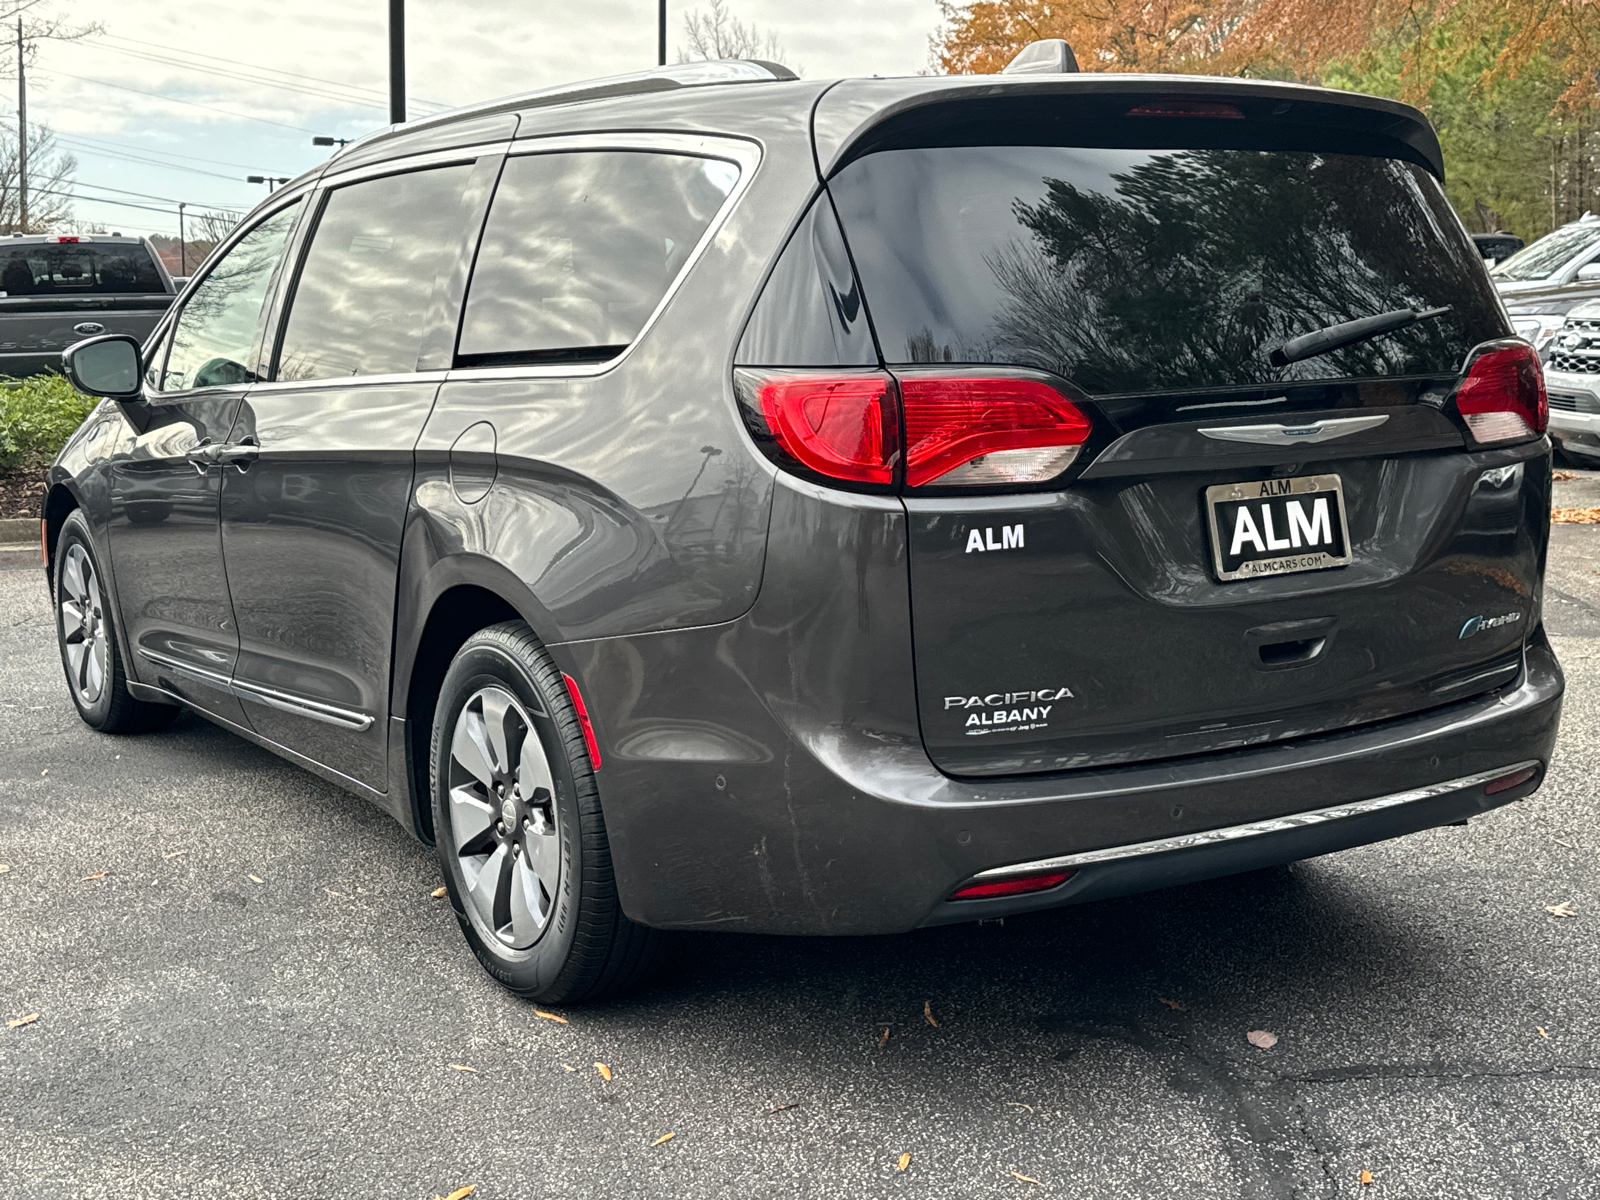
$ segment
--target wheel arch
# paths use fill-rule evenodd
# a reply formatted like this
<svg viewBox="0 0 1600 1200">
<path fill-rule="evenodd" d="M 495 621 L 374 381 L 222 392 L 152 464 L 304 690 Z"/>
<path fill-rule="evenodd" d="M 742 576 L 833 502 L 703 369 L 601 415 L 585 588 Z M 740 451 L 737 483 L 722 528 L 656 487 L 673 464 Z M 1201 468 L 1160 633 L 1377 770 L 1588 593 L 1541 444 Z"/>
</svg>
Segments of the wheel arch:
<svg viewBox="0 0 1600 1200">
<path fill-rule="evenodd" d="M 397 648 L 392 711 L 405 719 L 404 781 L 409 792 L 412 830 L 424 842 L 432 845 L 434 836 L 429 783 L 429 753 L 434 710 L 444 676 L 457 651 L 477 631 L 505 621 L 523 620 L 548 648 L 550 624 L 544 609 L 518 577 L 494 560 L 472 555 L 457 555 L 434 562 L 426 579 L 408 587 L 402 579 L 397 625 Z"/>
</svg>

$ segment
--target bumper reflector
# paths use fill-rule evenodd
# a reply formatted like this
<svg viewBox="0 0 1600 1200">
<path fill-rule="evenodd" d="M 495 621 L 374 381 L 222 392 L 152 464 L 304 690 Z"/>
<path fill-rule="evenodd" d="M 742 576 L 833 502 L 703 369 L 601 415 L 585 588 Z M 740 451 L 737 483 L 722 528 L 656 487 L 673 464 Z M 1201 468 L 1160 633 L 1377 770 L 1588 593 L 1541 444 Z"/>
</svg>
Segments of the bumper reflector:
<svg viewBox="0 0 1600 1200">
<path fill-rule="evenodd" d="M 955 891 L 950 898 L 954 900 L 992 898 L 1032 893 L 1054 888 L 1068 879 L 1076 872 L 1069 870 L 1032 875 L 1028 875 L 968 885 Z"/>
<path fill-rule="evenodd" d="M 1538 770 L 1537 766 L 1528 766 L 1499 777 L 1490 781 L 1484 785 L 1484 791 L 1486 795 L 1493 795 L 1516 787 L 1526 782 L 1535 776 Z"/>
</svg>

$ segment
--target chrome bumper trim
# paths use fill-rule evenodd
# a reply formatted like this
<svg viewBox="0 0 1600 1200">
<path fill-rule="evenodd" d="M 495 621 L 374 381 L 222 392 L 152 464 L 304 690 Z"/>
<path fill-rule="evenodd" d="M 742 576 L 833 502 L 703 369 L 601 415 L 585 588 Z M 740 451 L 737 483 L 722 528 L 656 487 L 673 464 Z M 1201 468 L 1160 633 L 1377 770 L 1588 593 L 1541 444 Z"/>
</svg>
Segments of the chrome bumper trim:
<svg viewBox="0 0 1600 1200">
<path fill-rule="evenodd" d="M 261 686 L 231 679 L 225 675 L 192 666 L 172 657 L 140 647 L 139 652 L 142 657 L 177 674 L 226 692 L 241 700 L 257 703 L 299 716 L 357 731 L 366 731 L 375 721 L 371 715 L 294 696 Z"/>
<path fill-rule="evenodd" d="M 1527 760 L 1462 778 L 1374 798 L 1239 825 L 989 869 L 972 876 L 975 881 L 999 879 L 1017 875 L 1041 873 L 1224 843 L 1356 817 L 1478 786 L 1528 767 L 1542 767 L 1540 760 Z"/>
</svg>

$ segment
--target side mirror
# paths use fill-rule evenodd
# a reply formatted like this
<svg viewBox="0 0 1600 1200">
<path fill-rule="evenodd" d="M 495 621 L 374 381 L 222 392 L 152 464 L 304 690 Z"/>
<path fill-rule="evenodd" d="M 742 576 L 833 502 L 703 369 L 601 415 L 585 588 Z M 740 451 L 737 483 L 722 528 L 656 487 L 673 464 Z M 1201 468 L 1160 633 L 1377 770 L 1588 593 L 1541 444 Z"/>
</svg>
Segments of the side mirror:
<svg viewBox="0 0 1600 1200">
<path fill-rule="evenodd" d="M 141 393 L 141 350 L 139 342 L 127 335 L 102 335 L 79 341 L 62 353 L 62 366 L 67 379 L 79 391 L 90 395 L 122 400 L 137 399 Z"/>
<path fill-rule="evenodd" d="M 1600 262 L 1593 262 L 1582 265 L 1578 270 L 1575 277 L 1577 281 L 1583 281 L 1587 282 L 1600 280 Z"/>
</svg>

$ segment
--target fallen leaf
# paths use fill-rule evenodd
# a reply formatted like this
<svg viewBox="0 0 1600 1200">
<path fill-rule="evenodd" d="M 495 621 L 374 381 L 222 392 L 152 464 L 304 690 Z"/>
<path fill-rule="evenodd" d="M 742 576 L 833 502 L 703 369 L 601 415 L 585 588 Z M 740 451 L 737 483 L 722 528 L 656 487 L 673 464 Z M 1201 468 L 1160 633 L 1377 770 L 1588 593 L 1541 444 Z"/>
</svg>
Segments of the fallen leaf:
<svg viewBox="0 0 1600 1200">
<path fill-rule="evenodd" d="M 3 874 L 9 872 L 11 868 L 8 864 L 0 863 L 0 874 Z"/>
<path fill-rule="evenodd" d="M 104 870 L 83 877 L 80 882 L 98 881 L 106 877 L 109 872 Z"/>
<path fill-rule="evenodd" d="M 1042 1182 L 1033 1177 L 1021 1173 L 1014 1170 L 1007 1172 L 1014 1178 L 1020 1181 L 1037 1186 L 1042 1186 Z"/>
<path fill-rule="evenodd" d="M 1542 1038 L 1549 1039 L 1550 1035 L 1544 1026 L 1536 1026 L 1536 1029 Z"/>
<path fill-rule="evenodd" d="M 1577 915 L 1573 907 L 1573 901 L 1567 901 L 1556 905 L 1546 906 L 1545 910 L 1552 915 L 1556 917 L 1565 918 L 1575 917 Z"/>
<path fill-rule="evenodd" d="M 8 1020 L 6 1023 L 8 1029 L 13 1029 L 34 1023 L 38 1021 L 39 1017 L 39 1013 L 31 1013 L 21 1017 Z"/>
<path fill-rule="evenodd" d="M 1373 1174 L 1370 1170 L 1364 1169 L 1360 1171 L 1358 1179 L 1361 1185 L 1371 1185 L 1375 1183 Z"/>
<path fill-rule="evenodd" d="M 247 874 L 247 878 L 254 883 L 261 884 L 265 881 L 260 877 L 254 874 Z"/>
<path fill-rule="evenodd" d="M 1555 523 L 1594 524 L 1600 523 L 1600 507 L 1566 507 L 1556 508 L 1552 507 L 1551 512 L 1551 520 Z"/>
<path fill-rule="evenodd" d="M 1558 469 L 1551 472 L 1551 480 L 1562 482 L 1569 481 L 1579 478 L 1575 471 Z"/>
<path fill-rule="evenodd" d="M 451 1069 L 465 1073 L 475 1073 L 475 1068 L 469 1065 L 454 1063 L 447 1064 Z"/>
<path fill-rule="evenodd" d="M 877 1043 L 879 1047 L 885 1046 L 890 1039 L 891 1031 L 890 1027 L 885 1027 Z"/>
<path fill-rule="evenodd" d="M 792 1102 L 785 1104 L 776 1106 L 768 1109 L 766 1115 L 771 1115 L 797 1107 L 800 1102 Z"/>
<path fill-rule="evenodd" d="M 446 887 L 441 886 L 430 892 L 430 896 L 435 899 L 441 899 L 447 897 L 447 891 Z"/>
<path fill-rule="evenodd" d="M 1263 1050 L 1268 1050 L 1274 1047 L 1279 1040 L 1277 1036 L 1269 1031 L 1259 1030 L 1254 1030 L 1247 1033 L 1247 1041 L 1252 1045 Z"/>
<path fill-rule="evenodd" d="M 1007 1105 L 1023 1108 L 1032 1113 L 1035 1111 L 1032 1106 L 1021 1102 L 1009 1101 L 1008 1100 Z"/>
<path fill-rule="evenodd" d="M 924 1009 L 924 1016 L 926 1021 L 930 1026 L 939 1027 L 940 1022 L 936 1019 L 931 1010 L 931 1002 L 925 1000 Z"/>
<path fill-rule="evenodd" d="M 1175 1011 L 1182 1012 L 1187 1011 L 1187 1005 L 1181 1002 L 1162 997 L 1158 997 L 1159 1002 Z"/>
<path fill-rule="evenodd" d="M 898 1156 L 895 1166 L 896 1171 L 904 1172 L 908 1167 L 911 1160 L 911 1155 L 907 1152 L 903 1152 Z"/>
<path fill-rule="evenodd" d="M 610 1082 L 612 1078 L 612 1073 L 611 1069 L 607 1064 L 600 1062 L 594 1062 L 594 1066 L 597 1072 L 604 1081 Z"/>
<path fill-rule="evenodd" d="M 547 1020 L 563 1024 L 569 1024 L 568 1019 L 564 1016 L 541 1009 L 535 1007 L 534 1014 L 538 1017 Z"/>
<path fill-rule="evenodd" d="M 673 1139 L 675 1136 L 675 1132 L 668 1132 L 654 1140 L 651 1144 L 652 1147 L 660 1145 Z"/>
<path fill-rule="evenodd" d="M 434 1200 L 464 1200 L 475 1191 L 475 1185 L 466 1185 L 451 1192 L 446 1196 L 435 1195 Z"/>
</svg>

